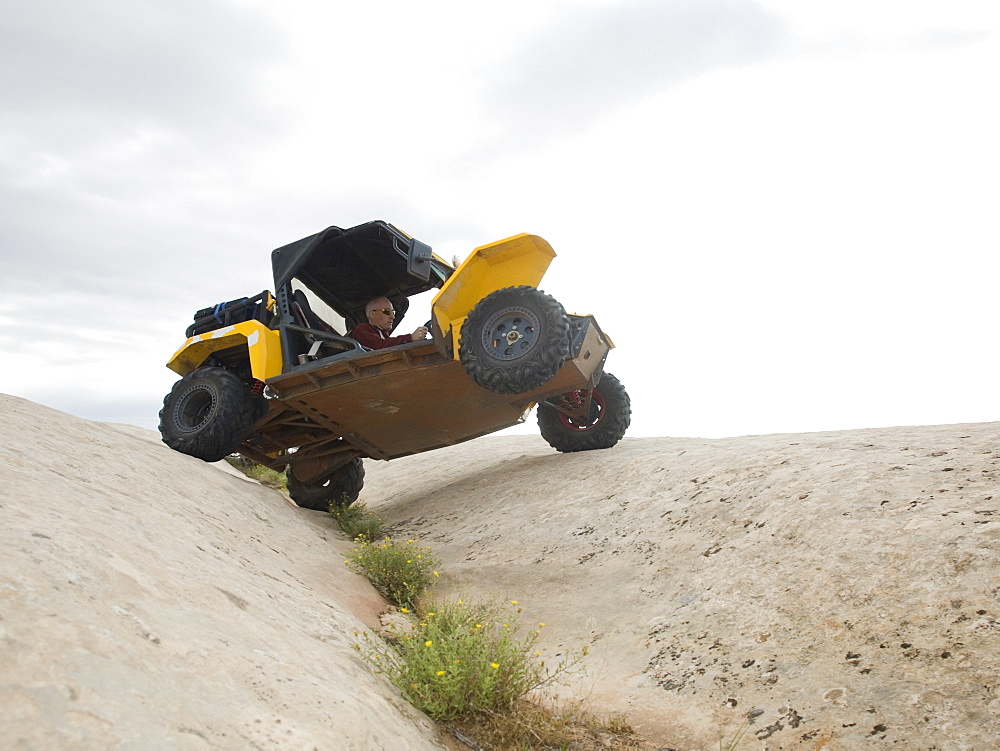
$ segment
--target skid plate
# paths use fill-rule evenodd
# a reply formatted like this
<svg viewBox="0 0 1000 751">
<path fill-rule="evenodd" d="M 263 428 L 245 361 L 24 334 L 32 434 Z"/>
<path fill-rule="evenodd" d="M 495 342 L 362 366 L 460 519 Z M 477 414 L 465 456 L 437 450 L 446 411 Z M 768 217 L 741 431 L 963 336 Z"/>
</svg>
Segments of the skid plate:
<svg viewBox="0 0 1000 751">
<path fill-rule="evenodd" d="M 493 393 L 476 384 L 457 361 L 444 358 L 430 341 L 331 359 L 268 380 L 268 384 L 277 394 L 281 407 L 291 407 L 331 437 L 341 438 L 358 448 L 363 455 L 380 459 L 390 459 L 456 444 L 518 423 L 530 406 L 548 396 L 594 385 L 591 380 L 598 376 L 608 349 L 595 325 L 588 333 L 578 354 L 541 388 L 524 394 L 512 395 Z M 266 441 L 268 429 L 266 424 L 260 432 Z"/>
</svg>

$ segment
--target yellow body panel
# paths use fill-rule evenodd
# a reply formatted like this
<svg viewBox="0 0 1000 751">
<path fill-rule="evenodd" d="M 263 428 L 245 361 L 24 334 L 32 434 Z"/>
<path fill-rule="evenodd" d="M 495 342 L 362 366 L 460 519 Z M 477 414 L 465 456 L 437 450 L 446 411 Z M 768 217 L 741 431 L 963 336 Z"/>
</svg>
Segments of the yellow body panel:
<svg viewBox="0 0 1000 751">
<path fill-rule="evenodd" d="M 252 375 L 255 379 L 263 380 L 281 374 L 283 366 L 279 333 L 256 320 L 250 320 L 202 334 L 190 337 L 171 358 L 167 365 L 170 369 L 183 376 L 200 366 L 212 353 L 235 346 L 244 346 L 248 348 Z"/>
<path fill-rule="evenodd" d="M 535 235 L 520 234 L 475 249 L 441 288 L 432 303 L 432 314 L 443 335 L 452 337 L 454 346 L 454 359 L 458 358 L 461 325 L 472 309 L 481 299 L 501 288 L 524 285 L 537 287 L 556 254 L 547 241 Z"/>
</svg>

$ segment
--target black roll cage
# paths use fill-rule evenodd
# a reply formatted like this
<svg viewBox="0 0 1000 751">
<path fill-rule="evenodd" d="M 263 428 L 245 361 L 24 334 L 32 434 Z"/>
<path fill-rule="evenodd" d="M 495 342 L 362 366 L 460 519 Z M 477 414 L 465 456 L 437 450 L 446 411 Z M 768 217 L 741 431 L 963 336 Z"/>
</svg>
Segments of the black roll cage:
<svg viewBox="0 0 1000 751">
<path fill-rule="evenodd" d="M 297 280 L 343 318 L 349 330 L 366 319 L 364 307 L 368 301 L 381 296 L 388 298 L 398 312 L 397 325 L 409 308 L 409 297 L 442 285 L 454 270 L 430 254 L 430 247 L 381 219 L 347 229 L 333 227 L 274 250 L 271 255 L 284 365 L 284 373 L 299 366 L 299 358 L 317 339 L 342 344 L 345 352 L 354 351 L 359 345 L 339 332 L 332 333 L 311 327 L 299 314 L 294 303 L 292 281 Z"/>
</svg>

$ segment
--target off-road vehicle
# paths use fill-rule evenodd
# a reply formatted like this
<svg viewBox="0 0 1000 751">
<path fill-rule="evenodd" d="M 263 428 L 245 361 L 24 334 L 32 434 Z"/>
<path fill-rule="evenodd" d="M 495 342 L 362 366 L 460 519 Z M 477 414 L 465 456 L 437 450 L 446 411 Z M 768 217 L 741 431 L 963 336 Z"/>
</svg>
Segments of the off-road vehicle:
<svg viewBox="0 0 1000 751">
<path fill-rule="evenodd" d="M 319 510 L 352 503 L 361 491 L 364 474 L 362 458 L 388 460 L 459 443 L 521 422 L 536 403 L 541 435 L 557 450 L 565 452 L 613 447 L 630 423 L 630 400 L 620 381 L 602 369 L 612 344 L 591 315 L 568 315 L 561 304 L 536 288 L 556 253 L 540 236 L 522 234 L 477 248 L 456 268 L 432 253 L 430 247 L 382 220 L 346 229 L 333 227 L 272 251 L 274 290 L 199 310 L 187 330 L 187 339 L 166 365 L 181 376 L 164 400 L 159 427 L 164 442 L 177 451 L 213 462 L 235 452 L 278 471 L 287 470 L 289 493 L 298 505 Z M 371 351 L 344 334 L 366 318 L 365 303 L 382 295 L 391 301 L 401 320 L 412 297 L 434 288 L 429 339 Z"/>
</svg>

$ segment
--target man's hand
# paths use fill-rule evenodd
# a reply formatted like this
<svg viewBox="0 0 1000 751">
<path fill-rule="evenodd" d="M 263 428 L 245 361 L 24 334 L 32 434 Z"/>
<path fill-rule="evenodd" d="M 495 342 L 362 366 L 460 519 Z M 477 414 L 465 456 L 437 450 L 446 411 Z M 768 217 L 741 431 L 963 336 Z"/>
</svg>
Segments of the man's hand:
<svg viewBox="0 0 1000 751">
<path fill-rule="evenodd" d="M 411 340 L 415 342 L 423 339 L 427 336 L 428 332 L 428 328 L 420 325 L 411 335 Z"/>
</svg>

